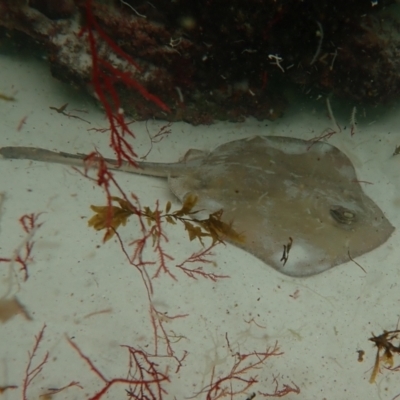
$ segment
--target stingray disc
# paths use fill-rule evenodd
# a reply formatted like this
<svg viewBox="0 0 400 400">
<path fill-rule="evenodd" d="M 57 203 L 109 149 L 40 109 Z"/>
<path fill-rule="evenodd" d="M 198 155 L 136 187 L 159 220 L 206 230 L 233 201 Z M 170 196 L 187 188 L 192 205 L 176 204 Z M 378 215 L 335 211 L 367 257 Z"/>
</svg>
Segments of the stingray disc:
<svg viewBox="0 0 400 400">
<path fill-rule="evenodd" d="M 357 179 L 354 167 L 348 157 L 337 148 L 325 142 L 317 142 L 310 147 L 310 142 L 298 139 L 283 137 L 256 137 L 229 142 L 218 147 L 193 166 L 188 162 L 186 172 L 169 176 L 170 189 L 183 201 L 188 192 L 198 196 L 197 208 L 209 213 L 224 209 L 223 221 L 232 222 L 234 229 L 246 237 L 243 244 L 234 243 L 284 274 L 294 276 L 307 276 L 319 273 L 375 249 L 387 240 L 394 229 L 378 206 L 363 192 Z"/>
</svg>

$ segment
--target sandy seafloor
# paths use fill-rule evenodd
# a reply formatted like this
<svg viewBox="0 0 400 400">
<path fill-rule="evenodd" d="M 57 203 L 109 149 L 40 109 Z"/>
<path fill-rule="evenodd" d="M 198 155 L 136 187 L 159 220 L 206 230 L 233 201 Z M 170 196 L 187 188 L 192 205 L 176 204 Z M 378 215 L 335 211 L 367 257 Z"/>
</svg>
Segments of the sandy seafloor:
<svg viewBox="0 0 400 400">
<path fill-rule="evenodd" d="M 264 398 L 258 393 L 274 391 L 274 376 L 283 384 L 297 384 L 301 394 L 288 394 L 287 399 L 317 400 L 364 399 L 391 399 L 400 392 L 400 372 L 381 371 L 374 384 L 368 383 L 377 352 L 368 338 L 396 328 L 400 315 L 399 298 L 400 156 L 391 156 L 400 142 L 400 107 L 393 105 L 384 109 L 358 110 L 358 133 L 351 138 L 348 127 L 329 141 L 341 149 L 354 163 L 359 179 L 374 183 L 364 185 L 365 192 L 379 205 L 396 229 L 391 238 L 379 248 L 355 260 L 364 268 L 350 262 L 313 277 L 295 278 L 284 276 L 251 255 L 229 244 L 216 247 L 206 271 L 230 277 L 215 282 L 200 278 L 195 281 L 174 267 L 202 247 L 197 243 L 190 243 L 181 225 L 166 227 L 169 240 L 164 249 L 175 259 L 168 263 L 177 280 L 163 273 L 154 280 L 153 306 L 164 315 L 162 323 L 177 359 L 187 352 L 178 373 L 176 361 L 167 357 L 156 360 L 162 372 L 168 364 L 169 382 L 163 383 L 163 399 L 207 399 L 205 391 L 214 368 L 214 381 L 229 374 L 238 356 L 262 351 L 278 342 L 283 355 L 270 358 L 247 376 L 258 380 L 249 390 L 232 398 L 242 400 L 256 392 L 255 399 Z M 48 361 L 28 387 L 26 399 L 33 399 L 75 381 L 83 388 L 72 387 L 54 395 L 53 399 L 89 399 L 104 387 L 104 383 L 70 345 L 66 337 L 73 341 L 107 379 L 127 378 L 129 359 L 126 345 L 153 353 L 154 339 L 148 299 L 141 276 L 126 260 L 116 240 L 102 244 L 102 234 L 87 227 L 91 204 L 105 205 L 104 192 L 68 166 L 20 160 L 0 160 L 0 192 L 4 194 L 0 223 L 0 257 L 10 258 L 26 238 L 17 221 L 23 214 L 42 213 L 39 220 L 43 225 L 35 233 L 28 281 L 16 264 L 0 263 L 0 297 L 11 300 L 15 295 L 30 317 L 18 314 L 6 321 L 3 310 L 0 328 L 0 387 L 16 385 L 0 394 L 3 400 L 21 399 L 25 370 L 37 336 L 45 323 L 44 335 L 31 366 L 31 372 L 49 351 Z M 108 134 L 87 130 L 108 127 L 105 117 L 89 98 L 52 78 L 45 62 L 9 55 L 0 57 L 1 70 L 0 93 L 15 95 L 15 102 L 0 101 L 0 146 L 12 145 L 35 146 L 75 153 L 91 152 L 95 146 L 105 154 L 111 156 Z M 272 122 L 219 123 L 211 126 L 194 127 L 184 123 L 173 123 L 170 136 L 154 146 L 146 160 L 176 162 L 189 147 L 207 150 L 228 141 L 260 134 L 312 138 L 331 126 L 323 100 L 311 100 L 305 97 L 292 103 L 282 119 Z M 157 200 L 164 206 L 169 199 L 176 210 L 179 206 L 163 179 L 119 173 L 114 176 L 127 193 L 134 192 L 143 204 L 153 208 Z M 133 144 L 140 157 L 149 151 L 149 138 L 142 122 L 131 126 L 137 136 Z M 332 104 L 338 121 L 343 127 L 348 124 L 352 106 L 333 100 Z M 89 120 L 91 124 L 59 114 L 48 107 L 59 107 L 66 103 L 69 111 L 85 108 L 87 114 L 73 113 Z M 130 386 L 115 383 L 101 399 L 125 399 Z M 139 237 L 138 227 L 129 225 L 121 231 L 128 242 Z M 156 133 L 163 122 L 148 122 L 150 133 Z M 158 353 L 166 355 L 165 341 L 158 337 Z M 358 350 L 365 350 L 364 362 L 358 362 Z M 16 127 L 25 116 L 27 121 L 19 132 Z M 254 358 L 244 360 L 240 367 L 247 367 Z M 395 355 L 394 364 L 400 364 L 400 355 Z M 183 318 L 171 319 L 177 315 L 188 315 Z"/>
</svg>

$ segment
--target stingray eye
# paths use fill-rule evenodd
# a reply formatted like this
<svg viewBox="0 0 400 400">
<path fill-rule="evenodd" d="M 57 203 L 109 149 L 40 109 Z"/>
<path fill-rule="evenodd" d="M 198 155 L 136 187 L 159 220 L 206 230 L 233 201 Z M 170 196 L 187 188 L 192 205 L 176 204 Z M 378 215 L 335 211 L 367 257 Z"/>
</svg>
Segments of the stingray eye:
<svg viewBox="0 0 400 400">
<path fill-rule="evenodd" d="M 333 218 L 339 223 L 349 225 L 355 222 L 356 220 L 356 214 L 352 211 L 344 207 L 340 206 L 332 206 L 330 209 L 330 213 Z"/>
</svg>

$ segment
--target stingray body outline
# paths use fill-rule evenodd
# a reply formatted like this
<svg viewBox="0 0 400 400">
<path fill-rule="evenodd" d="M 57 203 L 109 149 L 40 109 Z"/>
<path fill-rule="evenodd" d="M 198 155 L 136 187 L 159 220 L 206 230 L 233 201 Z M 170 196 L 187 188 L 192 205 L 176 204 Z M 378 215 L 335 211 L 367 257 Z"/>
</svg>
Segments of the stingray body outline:
<svg viewBox="0 0 400 400">
<path fill-rule="evenodd" d="M 326 142 L 316 142 L 310 148 L 310 142 L 305 140 L 278 136 L 257 136 L 224 143 L 210 152 L 189 149 L 182 161 L 175 163 L 138 162 L 139 169 L 127 163 L 117 166 L 116 160 L 106 159 L 108 167 L 131 173 L 167 177 L 170 190 L 183 202 L 188 195 L 195 195 L 198 199 L 196 206 L 197 216 L 207 218 L 209 214 L 223 209 L 223 222 L 233 222 L 233 228 L 245 237 L 244 243 L 232 243 L 252 254 L 283 274 L 291 276 L 308 276 L 317 274 L 377 248 L 389 238 L 394 229 L 381 210 L 363 191 L 357 179 L 356 172 L 349 158 L 336 147 Z M 60 163 L 77 166 L 81 165 L 85 156 L 26 147 L 1 147 L 0 154 L 3 158 L 19 158 Z"/>
</svg>

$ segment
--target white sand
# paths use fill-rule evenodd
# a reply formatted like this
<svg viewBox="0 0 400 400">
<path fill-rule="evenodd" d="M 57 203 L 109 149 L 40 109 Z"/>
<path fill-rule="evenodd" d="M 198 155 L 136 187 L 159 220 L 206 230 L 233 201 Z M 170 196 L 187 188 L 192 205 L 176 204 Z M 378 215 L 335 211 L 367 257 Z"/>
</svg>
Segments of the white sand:
<svg viewBox="0 0 400 400">
<path fill-rule="evenodd" d="M 169 240 L 163 247 L 174 259 L 167 264 L 178 280 L 163 273 L 153 281 L 152 305 L 165 316 L 159 319 L 170 338 L 171 347 L 177 359 L 187 354 L 178 373 L 176 361 L 172 358 L 154 359 L 162 372 L 169 366 L 163 399 L 206 398 L 206 393 L 198 394 L 209 384 L 214 366 L 214 381 L 229 374 L 237 358 L 234 353 L 247 354 L 263 351 L 277 341 L 284 355 L 268 359 L 262 366 L 244 377 L 259 380 L 250 389 L 233 398 L 243 400 L 252 393 L 273 392 L 275 375 L 282 384 L 297 384 L 302 393 L 287 395 L 286 399 L 390 399 L 400 392 L 399 372 L 383 371 L 373 384 L 368 383 L 377 352 L 368 337 L 396 328 L 399 316 L 399 254 L 400 156 L 390 157 L 400 141 L 398 108 L 364 112 L 359 106 L 357 133 L 351 138 L 349 128 L 329 140 L 346 153 L 354 163 L 360 180 L 373 182 L 364 186 L 366 193 L 380 206 L 397 230 L 384 245 L 356 260 L 366 272 L 351 261 L 319 275 L 303 279 L 285 277 L 249 254 L 230 245 L 216 247 L 208 265 L 194 264 L 187 267 L 203 266 L 205 271 L 230 277 L 216 282 L 201 278 L 193 280 L 174 267 L 202 247 L 197 242 L 190 243 L 181 225 L 166 227 Z M 26 236 L 17 222 L 23 214 L 40 213 L 39 221 L 45 223 L 35 232 L 29 279 L 25 282 L 17 264 L 0 263 L 0 296 L 17 297 L 33 320 L 17 315 L 0 325 L 0 386 L 15 385 L 19 388 L 5 391 L 2 399 L 22 399 L 23 378 L 36 337 L 45 323 L 44 337 L 31 366 L 36 367 L 48 350 L 49 360 L 28 388 L 29 400 L 76 380 L 84 388 L 72 387 L 57 395 L 54 399 L 88 399 L 102 389 L 104 383 L 79 356 L 65 338 L 70 337 L 107 379 L 128 377 L 129 354 L 124 345 L 155 353 L 149 298 L 139 271 L 127 262 L 116 239 L 102 245 L 102 235 L 87 227 L 91 204 L 106 205 L 102 190 L 69 167 L 21 160 L 1 160 L 0 191 L 5 194 L 0 221 L 0 257 L 11 257 Z M 107 156 L 111 156 L 108 134 L 86 130 L 93 127 L 108 127 L 104 115 L 88 98 L 52 78 L 45 63 L 3 54 L 1 61 L 0 93 L 15 95 L 16 102 L 0 101 L 0 146 L 14 145 L 35 146 L 75 153 L 91 152 L 95 146 Z M 331 125 L 322 99 L 294 106 L 279 121 L 250 121 L 240 124 L 221 123 L 207 127 L 195 127 L 182 123 L 173 124 L 171 134 L 153 147 L 147 161 L 176 161 L 189 148 L 210 149 L 224 142 L 257 134 L 267 134 L 312 138 Z M 116 179 L 126 192 L 134 192 L 143 204 L 153 208 L 158 199 L 162 208 L 169 199 L 175 209 L 179 207 L 163 179 L 115 173 Z M 149 139 L 143 122 L 132 125 L 137 137 L 132 143 L 140 156 L 149 151 Z M 339 125 L 348 125 L 353 105 L 347 106 L 331 101 Z M 102 399 L 127 399 L 125 384 L 114 384 Z M 140 237 L 137 226 L 131 222 L 121 232 L 127 243 Z M 69 112 L 88 120 L 91 124 L 59 114 L 48 107 L 61 107 L 67 102 Z M 166 356 L 165 340 L 158 337 L 158 353 Z M 163 123 L 149 122 L 149 130 L 153 135 Z M 357 362 L 357 350 L 365 350 L 364 362 Z M 16 127 L 25 116 L 27 121 L 19 132 Z M 258 358 L 243 360 L 242 368 Z M 154 274 L 156 267 L 148 267 L 148 275 Z M 73 109 L 85 109 L 89 114 L 81 114 Z M 184 318 L 168 319 L 177 315 L 188 315 Z M 400 364 L 399 354 L 394 364 Z"/>
</svg>

